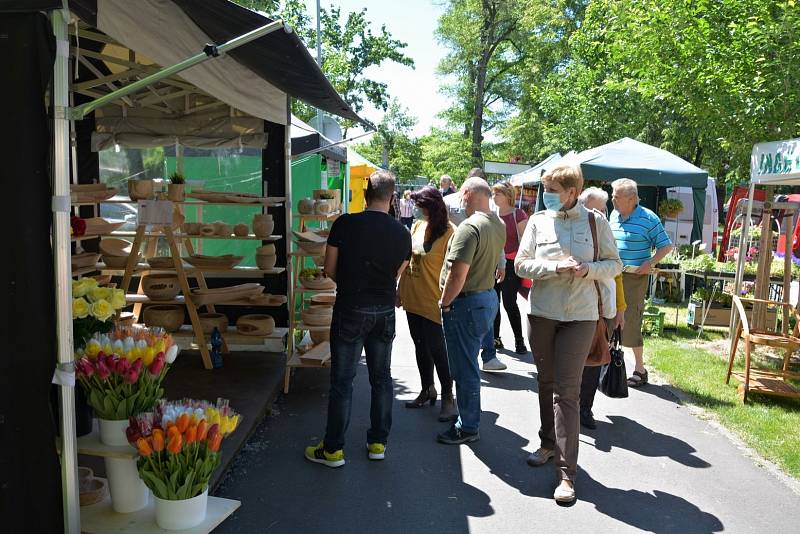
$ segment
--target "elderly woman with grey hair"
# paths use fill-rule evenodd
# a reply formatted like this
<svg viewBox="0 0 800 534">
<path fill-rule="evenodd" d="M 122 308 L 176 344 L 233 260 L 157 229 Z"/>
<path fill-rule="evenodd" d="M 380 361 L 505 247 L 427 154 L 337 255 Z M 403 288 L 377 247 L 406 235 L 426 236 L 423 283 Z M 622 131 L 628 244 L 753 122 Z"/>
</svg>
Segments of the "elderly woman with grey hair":
<svg viewBox="0 0 800 534">
<path fill-rule="evenodd" d="M 596 429 L 596 424 L 593 415 L 592 408 L 600 377 L 601 371 L 601 366 L 584 366 L 580 392 L 580 425 L 589 429 Z M 589 210 L 594 210 L 607 215 L 607 205 L 609 196 L 607 192 L 597 187 L 588 187 L 580 194 L 579 201 Z M 616 297 L 616 315 L 613 321 L 608 320 L 608 332 L 612 331 L 618 327 L 621 329 L 624 325 L 624 316 L 627 306 L 625 301 L 622 277 L 621 273 L 614 277 Z"/>
</svg>

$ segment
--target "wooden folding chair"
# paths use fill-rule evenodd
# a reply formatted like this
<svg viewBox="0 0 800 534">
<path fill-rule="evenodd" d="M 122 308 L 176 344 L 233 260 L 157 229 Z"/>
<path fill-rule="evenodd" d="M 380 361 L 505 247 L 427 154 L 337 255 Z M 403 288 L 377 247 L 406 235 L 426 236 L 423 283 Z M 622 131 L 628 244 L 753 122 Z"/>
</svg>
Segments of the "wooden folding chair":
<svg viewBox="0 0 800 534">
<path fill-rule="evenodd" d="M 726 380 L 728 384 L 732 375 L 741 382 L 738 391 L 740 397 L 746 404 L 749 391 L 769 395 L 794 398 L 800 398 L 800 391 L 786 380 L 789 379 L 800 379 L 800 373 L 793 373 L 788 370 L 791 356 L 800 346 L 800 310 L 788 303 L 758 299 L 750 299 L 733 296 L 734 312 L 738 314 L 739 323 L 730 354 Z M 743 303 L 752 303 L 754 319 L 757 314 L 756 308 L 760 306 L 764 312 L 768 307 L 778 307 L 783 308 L 782 327 L 779 332 L 776 327 L 771 330 L 768 326 L 760 329 L 751 329 Z M 752 367 L 751 352 L 755 346 L 766 346 L 785 351 L 782 370 L 778 371 L 773 369 Z M 738 345 L 740 340 L 744 342 L 745 362 L 743 372 L 733 372 L 734 362 Z M 788 333 L 788 324 L 790 316 L 795 316 L 796 323 L 791 333 Z M 765 322 L 757 320 L 753 323 Z"/>
</svg>

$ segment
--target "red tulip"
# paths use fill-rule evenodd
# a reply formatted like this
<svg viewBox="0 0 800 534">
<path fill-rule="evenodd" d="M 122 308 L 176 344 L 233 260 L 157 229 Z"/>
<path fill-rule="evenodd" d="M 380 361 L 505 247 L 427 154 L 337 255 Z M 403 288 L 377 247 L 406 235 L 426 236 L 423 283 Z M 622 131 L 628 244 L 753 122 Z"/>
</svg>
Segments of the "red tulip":
<svg viewBox="0 0 800 534">
<path fill-rule="evenodd" d="M 115 365 L 117 374 L 121 375 L 125 375 L 127 373 L 131 366 L 130 362 L 125 358 L 121 358 L 117 360 Z"/>
<path fill-rule="evenodd" d="M 210 442 L 214 439 L 216 435 L 220 433 L 219 430 L 219 425 L 215 423 L 215 424 L 211 425 L 207 433 L 206 439 Z"/>
<path fill-rule="evenodd" d="M 85 234 L 86 230 L 86 221 L 79 217 L 75 216 L 71 216 L 70 222 L 73 233 L 76 236 L 81 236 Z"/>
<path fill-rule="evenodd" d="M 91 362 L 87 357 L 82 357 L 76 364 L 76 371 L 78 376 L 82 376 L 91 377 L 94 373 L 95 369 Z"/>
<path fill-rule="evenodd" d="M 98 377 L 102 380 L 107 380 L 111 373 L 109 369 L 106 364 L 102 361 L 98 360 L 96 364 L 96 370 Z"/>
<path fill-rule="evenodd" d="M 139 358 L 132 364 L 131 369 L 136 371 L 137 375 L 141 372 L 143 365 L 143 359 Z"/>
<path fill-rule="evenodd" d="M 104 351 L 100 350 L 97 355 L 98 360 L 99 359 L 101 359 L 105 358 L 106 355 Z"/>
<path fill-rule="evenodd" d="M 140 374 L 140 372 L 136 370 L 134 366 L 125 373 L 124 378 L 125 383 L 129 384 L 133 384 L 137 382 Z"/>
<path fill-rule="evenodd" d="M 209 444 L 208 447 L 211 452 L 218 452 L 221 444 L 222 438 L 223 437 L 221 433 L 216 433 L 213 439 L 209 440 Z"/>
<path fill-rule="evenodd" d="M 156 376 L 161 372 L 165 364 L 165 360 L 164 353 L 160 352 L 149 366 L 148 370 L 151 375 Z"/>
<path fill-rule="evenodd" d="M 126 436 L 128 443 L 135 444 L 138 439 L 142 437 L 141 433 L 139 432 L 138 428 L 132 426 L 126 427 Z"/>
</svg>

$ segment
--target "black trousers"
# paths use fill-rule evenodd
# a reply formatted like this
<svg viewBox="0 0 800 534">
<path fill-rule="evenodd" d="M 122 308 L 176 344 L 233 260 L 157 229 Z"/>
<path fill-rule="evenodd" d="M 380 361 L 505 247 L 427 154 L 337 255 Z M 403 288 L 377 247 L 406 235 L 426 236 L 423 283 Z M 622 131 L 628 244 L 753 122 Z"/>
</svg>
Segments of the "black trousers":
<svg viewBox="0 0 800 534">
<path fill-rule="evenodd" d="M 510 322 L 515 339 L 515 341 L 524 339 L 522 330 L 521 317 L 517 302 L 517 295 L 521 287 L 521 280 L 516 274 L 513 260 L 507 259 L 505 278 L 503 282 L 495 285 L 495 290 L 502 303 Z M 500 338 L 501 316 L 499 307 L 494 322 L 494 338 Z"/>
<path fill-rule="evenodd" d="M 591 411 L 599 383 L 602 366 L 585 366 L 583 370 L 580 391 L 580 408 L 583 410 L 587 410 Z"/>
<path fill-rule="evenodd" d="M 417 364 L 421 379 L 422 389 L 427 388 L 434 384 L 434 367 L 435 367 L 441 386 L 443 396 L 452 392 L 453 380 L 450 374 L 447 352 L 443 329 L 441 325 L 417 314 L 407 313 L 410 333 L 415 345 Z"/>
</svg>

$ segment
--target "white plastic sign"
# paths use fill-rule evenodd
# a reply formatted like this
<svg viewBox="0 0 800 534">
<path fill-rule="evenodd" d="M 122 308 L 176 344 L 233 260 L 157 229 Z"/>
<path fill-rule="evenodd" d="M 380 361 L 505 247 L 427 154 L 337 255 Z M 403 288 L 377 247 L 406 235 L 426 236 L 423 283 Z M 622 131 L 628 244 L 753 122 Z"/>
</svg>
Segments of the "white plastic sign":
<svg viewBox="0 0 800 534">
<path fill-rule="evenodd" d="M 173 202 L 169 201 L 155 200 L 142 200 L 138 202 L 138 225 L 168 225 L 172 224 L 173 218 Z"/>
</svg>

